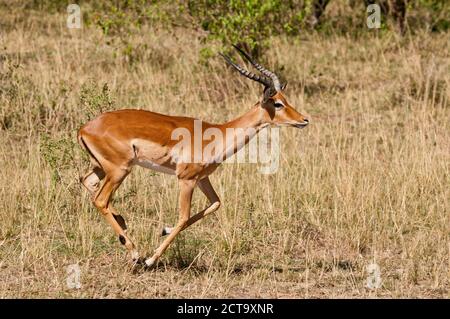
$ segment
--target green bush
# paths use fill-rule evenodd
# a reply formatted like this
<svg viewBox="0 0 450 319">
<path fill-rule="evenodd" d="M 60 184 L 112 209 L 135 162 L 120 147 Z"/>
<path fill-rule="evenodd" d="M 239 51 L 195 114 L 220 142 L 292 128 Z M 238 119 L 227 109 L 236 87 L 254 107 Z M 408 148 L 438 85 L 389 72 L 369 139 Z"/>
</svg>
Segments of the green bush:
<svg viewBox="0 0 450 319">
<path fill-rule="evenodd" d="M 221 0 L 189 0 L 187 3 L 188 10 L 193 22 L 204 30 L 208 32 L 208 38 L 220 40 L 223 44 L 238 43 L 242 45 L 254 55 L 258 55 L 261 48 L 265 46 L 268 42 L 269 37 L 273 35 L 284 34 L 292 35 L 299 33 L 302 28 L 306 26 L 306 18 L 311 13 L 312 1 L 280 0 L 253 0 L 245 1 L 233 0 L 229 1 Z"/>
<path fill-rule="evenodd" d="M 90 81 L 86 83 L 81 87 L 80 100 L 81 107 L 88 120 L 89 120 L 104 112 L 113 109 L 114 101 L 107 83 L 104 83 L 101 89 L 94 81 Z"/>
<path fill-rule="evenodd" d="M 80 0 L 78 3 L 82 9 L 84 27 L 98 26 L 103 32 L 109 44 L 117 40 L 118 53 L 126 57 L 130 64 L 134 61 L 134 49 L 128 40 L 132 31 L 140 29 L 143 25 L 156 24 L 161 27 L 169 29 L 176 27 L 201 29 L 207 33 L 203 40 L 217 41 L 228 48 L 230 44 L 238 44 L 257 57 L 267 45 L 271 36 L 280 35 L 297 35 L 301 32 L 309 32 L 313 28 L 324 35 L 337 33 L 355 35 L 372 31 L 366 28 L 365 23 L 366 12 L 365 7 L 370 3 L 378 3 L 382 8 L 383 29 L 397 28 L 402 34 L 406 30 L 413 32 L 422 29 L 433 31 L 447 31 L 450 27 L 450 2 L 440 0 L 349 0 L 345 1 L 333 0 L 166 0 L 117 0 L 113 1 L 103 0 Z M 25 8 L 52 11 L 64 11 L 69 2 L 61 0 L 45 0 L 41 1 L 31 0 Z M 208 44 L 200 53 L 201 59 L 206 59 L 214 53 Z M 386 24 L 391 19 L 394 23 Z"/>
<path fill-rule="evenodd" d="M 446 31 L 450 29 L 450 4 L 448 1 L 438 0 L 417 0 L 411 2 L 408 9 L 411 13 L 412 18 L 411 20 L 410 27 L 413 28 L 425 27 L 432 31 L 437 32 L 442 31 Z"/>
<path fill-rule="evenodd" d="M 53 137 L 47 133 L 40 133 L 40 154 L 50 168 L 52 173 L 51 178 L 54 185 L 61 181 L 62 176 L 61 172 L 68 169 L 72 167 L 73 164 L 74 152 L 76 144 L 75 144 L 73 136 L 60 137 L 60 138 Z"/>
</svg>

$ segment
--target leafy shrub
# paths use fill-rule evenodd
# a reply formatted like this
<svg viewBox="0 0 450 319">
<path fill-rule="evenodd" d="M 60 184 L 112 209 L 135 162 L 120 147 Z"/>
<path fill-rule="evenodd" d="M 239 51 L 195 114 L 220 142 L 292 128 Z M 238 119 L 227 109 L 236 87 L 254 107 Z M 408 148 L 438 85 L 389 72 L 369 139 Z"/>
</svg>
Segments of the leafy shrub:
<svg viewBox="0 0 450 319">
<path fill-rule="evenodd" d="M 347 1 L 329 0 L 196 0 L 127 0 L 119 1 L 97 0 L 78 1 L 82 9 L 84 26 L 94 25 L 100 28 L 105 36 L 109 36 L 108 42 L 118 41 L 118 53 L 124 56 L 131 65 L 135 58 L 135 48 L 129 42 L 130 33 L 141 28 L 143 25 L 156 24 L 165 28 L 182 27 L 191 27 L 207 31 L 206 40 L 217 40 L 228 48 L 230 43 L 239 44 L 256 56 L 260 54 L 262 49 L 267 45 L 270 37 L 276 35 L 297 35 L 302 31 L 314 28 L 323 33 L 328 34 L 342 33 L 356 35 L 370 30 L 365 27 L 366 6 L 370 3 L 377 3 L 381 6 L 383 30 L 394 26 L 402 33 L 406 30 L 413 31 L 423 28 L 433 31 L 444 31 L 450 29 L 450 2 L 440 0 L 351 0 Z M 41 10 L 56 11 L 64 11 L 68 3 L 62 0 L 33 0 L 25 7 Z M 334 7 L 339 13 L 333 20 L 333 14 L 323 14 L 328 7 Z M 200 54 L 202 59 L 207 58 L 212 54 L 211 50 L 203 49 Z M 341 8 L 347 8 L 351 11 L 345 16 L 340 16 Z M 394 24 L 385 24 L 392 19 Z"/>
<path fill-rule="evenodd" d="M 409 2 L 409 12 L 411 12 L 410 16 L 410 28 L 417 29 L 415 28 L 425 27 L 432 31 L 438 32 L 441 31 L 446 31 L 450 29 L 450 4 L 448 1 L 436 0 L 418 0 Z"/>
<path fill-rule="evenodd" d="M 88 82 L 83 85 L 81 89 L 80 98 L 80 103 L 82 108 L 88 119 L 91 119 L 99 114 L 112 108 L 114 104 L 114 100 L 111 96 L 111 93 L 107 83 L 104 83 L 101 88 L 93 82 Z"/>
<path fill-rule="evenodd" d="M 189 0 L 187 5 L 189 14 L 193 17 L 193 21 L 207 32 L 209 38 L 220 40 L 223 44 L 238 43 L 245 46 L 253 55 L 257 55 L 262 47 L 266 45 L 270 36 L 280 34 L 298 34 L 301 29 L 306 26 L 306 19 L 311 12 L 313 1 L 283 0 L 256 0 L 244 1 L 234 0 L 230 1 L 220 0 Z"/>
<path fill-rule="evenodd" d="M 40 136 L 40 152 L 41 156 L 49 166 L 53 175 L 51 177 L 54 184 L 61 181 L 61 171 L 72 168 L 73 164 L 74 152 L 76 146 L 74 141 L 75 139 L 71 136 L 58 138 L 52 137 L 47 133 L 42 133 Z"/>
</svg>

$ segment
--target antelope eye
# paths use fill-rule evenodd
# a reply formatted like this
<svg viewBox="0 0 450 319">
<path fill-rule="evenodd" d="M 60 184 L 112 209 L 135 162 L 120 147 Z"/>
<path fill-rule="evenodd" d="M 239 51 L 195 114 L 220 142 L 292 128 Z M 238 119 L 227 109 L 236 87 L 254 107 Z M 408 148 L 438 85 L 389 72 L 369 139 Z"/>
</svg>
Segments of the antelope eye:
<svg viewBox="0 0 450 319">
<path fill-rule="evenodd" d="M 274 102 L 275 109 L 276 108 L 278 109 L 284 107 L 284 104 L 280 102 Z"/>
</svg>

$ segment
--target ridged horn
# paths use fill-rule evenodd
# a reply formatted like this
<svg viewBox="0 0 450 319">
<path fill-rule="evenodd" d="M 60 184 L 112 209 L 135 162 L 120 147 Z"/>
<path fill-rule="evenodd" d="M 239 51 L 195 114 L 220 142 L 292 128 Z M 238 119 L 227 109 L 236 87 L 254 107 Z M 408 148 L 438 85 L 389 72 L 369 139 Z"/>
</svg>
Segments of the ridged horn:
<svg viewBox="0 0 450 319">
<path fill-rule="evenodd" d="M 222 53 L 218 53 L 226 60 L 226 62 L 235 68 L 239 73 L 248 78 L 258 82 L 262 84 L 266 87 L 269 87 L 273 85 L 271 80 L 266 77 L 259 76 L 249 71 L 244 69 L 238 65 L 233 62 L 230 58 Z"/>
<path fill-rule="evenodd" d="M 276 74 L 268 70 L 259 64 L 251 57 L 244 51 L 234 44 L 233 47 L 245 57 L 256 69 L 264 75 L 268 77 L 272 80 L 273 84 L 274 87 L 276 91 L 281 91 L 282 89 L 279 78 L 278 78 Z"/>
</svg>

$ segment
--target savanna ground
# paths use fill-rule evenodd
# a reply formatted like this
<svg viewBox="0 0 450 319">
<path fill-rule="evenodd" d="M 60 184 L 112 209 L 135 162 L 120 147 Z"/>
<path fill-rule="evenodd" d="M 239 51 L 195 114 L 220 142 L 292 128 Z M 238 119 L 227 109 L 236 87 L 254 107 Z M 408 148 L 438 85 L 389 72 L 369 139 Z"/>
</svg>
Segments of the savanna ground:
<svg viewBox="0 0 450 319">
<path fill-rule="evenodd" d="M 168 114 L 193 116 L 212 122 L 222 122 L 242 114 L 261 97 L 261 87 L 228 69 L 219 57 L 203 61 L 198 53 L 203 45 L 193 30 L 175 28 L 170 32 L 149 25 L 127 39 L 135 49 L 132 56 L 118 53 L 99 29 L 67 30 L 65 13 L 47 13 L 40 11 L 12 11 L 0 5 L 0 297 L 28 298 L 43 297 L 148 297 L 270 297 L 281 298 L 392 297 L 449 298 L 450 127 L 450 33 L 418 33 L 401 37 L 391 31 L 357 38 L 341 35 L 304 35 L 293 38 L 275 37 L 263 57 L 267 65 L 277 67 L 289 82 L 286 94 L 291 104 L 311 117 L 311 124 L 304 130 L 282 128 L 280 169 L 274 175 L 262 175 L 253 164 L 224 164 L 211 178 L 222 201 L 220 210 L 182 233 L 162 258 L 159 268 L 153 271 L 133 270 L 123 248 L 110 228 L 93 206 L 78 180 L 88 167 L 88 160 L 76 143 L 76 130 L 100 111 L 123 108 L 140 108 Z M 142 253 L 149 254 L 158 246 L 162 226 L 173 224 L 177 217 L 177 185 L 175 177 L 136 168 L 115 195 L 115 205 L 127 220 L 130 234 Z M 67 266 L 76 263 L 81 267 L 81 289 L 69 289 L 66 284 Z M 368 266 L 374 263 L 380 266 L 382 284 L 379 289 L 367 289 Z M 196 190 L 193 213 L 207 204 L 203 195 Z"/>
</svg>

